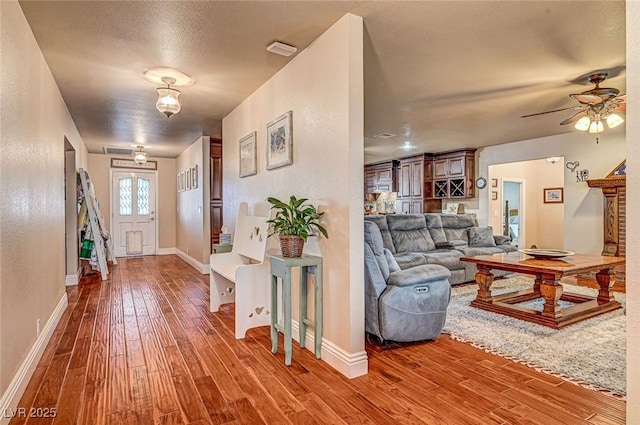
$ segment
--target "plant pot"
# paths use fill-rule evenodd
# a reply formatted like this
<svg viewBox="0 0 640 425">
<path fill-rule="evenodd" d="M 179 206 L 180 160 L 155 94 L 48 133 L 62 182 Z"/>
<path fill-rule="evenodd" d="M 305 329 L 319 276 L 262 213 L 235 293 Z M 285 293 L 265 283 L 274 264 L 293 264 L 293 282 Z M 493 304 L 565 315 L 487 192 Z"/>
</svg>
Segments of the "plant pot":
<svg viewBox="0 0 640 425">
<path fill-rule="evenodd" d="M 290 235 L 279 235 L 280 242 L 282 255 L 285 257 L 294 258 L 301 257 L 303 250 L 304 244 L 304 240 L 300 236 Z"/>
</svg>

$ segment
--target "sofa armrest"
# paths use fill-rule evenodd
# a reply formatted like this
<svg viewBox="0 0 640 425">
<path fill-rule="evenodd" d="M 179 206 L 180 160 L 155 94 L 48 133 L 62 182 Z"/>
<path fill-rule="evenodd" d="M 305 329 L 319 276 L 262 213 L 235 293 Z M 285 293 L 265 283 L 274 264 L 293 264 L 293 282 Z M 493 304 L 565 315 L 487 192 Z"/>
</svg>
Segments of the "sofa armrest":
<svg viewBox="0 0 640 425">
<path fill-rule="evenodd" d="M 432 265 L 424 265 L 413 267 L 409 269 L 402 270 L 391 273 L 387 281 L 387 285 L 402 286 L 407 286 L 435 281 L 438 280 L 448 279 L 452 273 L 443 266 L 430 264 Z"/>
<path fill-rule="evenodd" d="M 512 239 L 508 236 L 502 235 L 494 235 L 494 238 L 496 245 L 501 245 L 510 244 L 511 240 Z"/>
<path fill-rule="evenodd" d="M 443 249 L 460 247 L 464 247 L 467 246 L 467 242 L 463 240 L 453 240 L 449 241 L 439 242 L 435 243 L 436 248 Z"/>
</svg>

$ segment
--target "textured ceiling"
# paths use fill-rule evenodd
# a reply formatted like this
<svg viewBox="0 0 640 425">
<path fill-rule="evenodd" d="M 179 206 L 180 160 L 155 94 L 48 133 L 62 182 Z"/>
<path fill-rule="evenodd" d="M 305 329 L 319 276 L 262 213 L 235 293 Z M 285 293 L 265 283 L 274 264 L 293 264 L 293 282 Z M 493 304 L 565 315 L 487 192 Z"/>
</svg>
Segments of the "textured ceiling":
<svg viewBox="0 0 640 425">
<path fill-rule="evenodd" d="M 603 84 L 625 91 L 625 2 L 603 1 L 421 2 L 225 1 L 219 2 L 89 1 L 85 2 L 21 1 L 21 5 L 80 132 L 90 152 L 102 152 L 102 146 L 148 145 L 151 156 L 175 157 L 201 135 L 221 135 L 221 119 L 291 59 L 267 53 L 265 47 L 276 39 L 304 48 L 348 11 L 365 18 L 365 161 L 370 162 L 425 151 L 436 152 L 465 146 L 480 147 L 574 131 L 573 127 L 558 125 L 571 111 L 523 119 L 520 115 L 576 105 L 567 95 L 589 89 L 585 75 L 596 70 L 610 70 L 613 76 Z M 182 111 L 168 120 L 155 109 L 155 85 L 141 78 L 145 70 L 160 66 L 175 68 L 192 76 L 196 84 L 182 89 Z M 378 139 L 372 136 L 384 131 L 398 135 L 391 139 Z M 407 141 L 415 148 L 408 150 L 399 148 Z"/>
</svg>

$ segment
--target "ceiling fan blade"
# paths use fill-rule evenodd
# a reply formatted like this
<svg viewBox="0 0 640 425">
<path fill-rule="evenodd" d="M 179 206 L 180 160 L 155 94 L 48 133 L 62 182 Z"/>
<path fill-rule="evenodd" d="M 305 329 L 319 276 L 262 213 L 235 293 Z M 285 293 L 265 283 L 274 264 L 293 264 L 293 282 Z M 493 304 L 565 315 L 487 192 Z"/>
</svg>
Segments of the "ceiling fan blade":
<svg viewBox="0 0 640 425">
<path fill-rule="evenodd" d="M 608 108 L 609 112 L 614 113 L 622 114 L 626 114 L 626 102 L 622 102 L 612 105 Z"/>
<path fill-rule="evenodd" d="M 570 94 L 569 96 L 573 99 L 574 99 L 581 103 L 586 104 L 593 105 L 598 104 L 603 102 L 603 99 L 599 96 L 591 94 Z"/>
<path fill-rule="evenodd" d="M 574 110 L 581 109 L 584 107 L 580 106 L 573 106 L 575 107 L 570 107 L 553 110 L 537 113 L 520 116 L 523 118 L 535 116 L 545 114 L 557 112 L 568 110 Z"/>
<path fill-rule="evenodd" d="M 569 117 L 561 122 L 560 121 L 560 125 L 566 125 L 574 122 L 585 116 L 587 116 L 587 110 L 585 109 L 574 114 Z"/>
</svg>

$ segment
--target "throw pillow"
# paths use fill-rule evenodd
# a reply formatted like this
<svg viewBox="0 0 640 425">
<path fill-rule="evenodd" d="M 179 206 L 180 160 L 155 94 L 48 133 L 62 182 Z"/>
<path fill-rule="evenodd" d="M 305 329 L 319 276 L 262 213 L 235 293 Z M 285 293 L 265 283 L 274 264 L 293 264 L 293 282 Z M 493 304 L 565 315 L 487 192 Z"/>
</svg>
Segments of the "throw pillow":
<svg viewBox="0 0 640 425">
<path fill-rule="evenodd" d="M 493 230 L 491 226 L 487 226 L 485 227 L 472 227 L 468 228 L 469 244 L 470 247 L 492 247 L 496 246 L 496 244 L 493 235 Z"/>
</svg>

